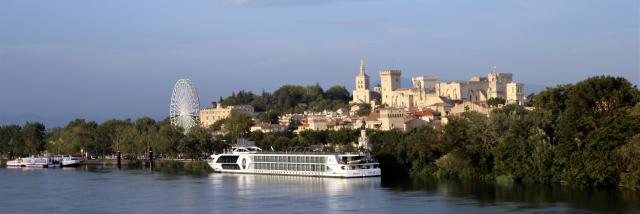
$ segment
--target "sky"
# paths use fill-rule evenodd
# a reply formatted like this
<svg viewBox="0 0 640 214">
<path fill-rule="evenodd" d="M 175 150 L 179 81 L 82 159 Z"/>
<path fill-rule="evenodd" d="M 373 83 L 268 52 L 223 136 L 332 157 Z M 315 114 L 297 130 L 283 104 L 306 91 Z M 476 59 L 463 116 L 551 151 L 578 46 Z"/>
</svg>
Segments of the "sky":
<svg viewBox="0 0 640 214">
<path fill-rule="evenodd" d="M 175 82 L 181 78 L 190 78 L 198 91 L 201 107 L 209 107 L 211 102 L 240 90 L 271 91 L 284 84 L 310 85 L 318 83 L 326 89 L 334 85 L 342 85 L 352 91 L 361 58 L 365 59 L 368 73 L 374 83 L 379 80 L 377 72 L 382 69 L 400 69 L 404 78 L 420 75 L 434 75 L 443 80 L 466 80 L 475 75 L 486 75 L 495 65 L 498 72 L 513 73 L 515 81 L 535 86 L 554 86 L 558 84 L 572 83 L 597 75 L 623 76 L 637 86 L 640 81 L 640 0 L 599 1 L 579 0 L 506 0 L 502 1 L 396 0 L 164 0 L 64 0 L 50 1 L 0 0 L 0 124 L 16 123 L 37 120 L 48 126 L 62 126 L 77 117 L 100 121 L 112 118 L 135 118 L 145 116 L 161 119 L 169 115 L 170 96 Z"/>
</svg>

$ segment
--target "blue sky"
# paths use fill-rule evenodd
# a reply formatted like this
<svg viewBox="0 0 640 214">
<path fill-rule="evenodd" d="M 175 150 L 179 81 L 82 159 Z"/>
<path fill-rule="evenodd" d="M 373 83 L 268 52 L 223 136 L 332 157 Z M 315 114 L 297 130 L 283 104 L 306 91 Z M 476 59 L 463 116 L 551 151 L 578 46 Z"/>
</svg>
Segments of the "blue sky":
<svg viewBox="0 0 640 214">
<path fill-rule="evenodd" d="M 416 75 L 435 75 L 444 80 L 465 80 L 474 75 L 486 75 L 494 64 L 500 72 L 512 72 L 516 81 L 528 84 L 550 86 L 562 83 L 571 83 L 596 75 L 624 76 L 635 84 L 640 83 L 640 6 L 637 0 L 601 1 L 575 0 L 531 1 L 525 0 L 499 1 L 397 0 L 204 0 L 200 1 L 130 0 L 99 1 L 95 0 L 46 1 L 2 0 L 0 6 L 0 124 L 40 119 L 50 125 L 61 125 L 78 116 L 94 120 L 147 116 L 162 118 L 168 115 L 169 98 L 174 82 L 180 78 L 190 78 L 198 89 L 203 108 L 212 101 L 242 89 L 255 91 L 272 90 L 283 84 L 320 84 L 326 88 L 337 84 L 352 89 L 360 58 L 365 58 L 369 75 L 377 82 L 377 71 L 386 68 L 402 70 L 404 78 Z"/>
</svg>

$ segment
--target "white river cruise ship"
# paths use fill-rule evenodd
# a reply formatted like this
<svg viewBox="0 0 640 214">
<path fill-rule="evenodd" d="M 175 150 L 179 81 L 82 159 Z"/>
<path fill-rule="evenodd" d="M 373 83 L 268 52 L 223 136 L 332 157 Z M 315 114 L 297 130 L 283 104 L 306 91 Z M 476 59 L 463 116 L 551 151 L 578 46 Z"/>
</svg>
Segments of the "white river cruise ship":
<svg viewBox="0 0 640 214">
<path fill-rule="evenodd" d="M 253 146 L 248 147 L 233 147 L 231 153 L 226 154 L 212 155 L 212 159 L 208 162 L 215 172 L 228 173 L 264 174 L 279 175 L 309 176 L 324 177 L 351 178 L 381 176 L 381 170 L 378 163 L 372 160 L 367 153 L 350 153 L 338 154 L 316 153 L 277 153 L 263 152 L 260 148 Z"/>
</svg>

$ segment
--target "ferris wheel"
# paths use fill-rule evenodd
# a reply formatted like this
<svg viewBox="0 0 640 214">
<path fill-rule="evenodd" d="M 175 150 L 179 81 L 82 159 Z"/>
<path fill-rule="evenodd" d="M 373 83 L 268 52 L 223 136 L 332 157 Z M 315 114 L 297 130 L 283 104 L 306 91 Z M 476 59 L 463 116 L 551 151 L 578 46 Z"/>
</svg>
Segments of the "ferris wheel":
<svg viewBox="0 0 640 214">
<path fill-rule="evenodd" d="M 170 119 L 172 125 L 182 127 L 187 133 L 190 128 L 196 126 L 198 122 L 199 116 L 200 107 L 199 100 L 196 89 L 192 84 L 189 79 L 180 79 L 175 84 L 171 98 L 170 109 Z"/>
</svg>

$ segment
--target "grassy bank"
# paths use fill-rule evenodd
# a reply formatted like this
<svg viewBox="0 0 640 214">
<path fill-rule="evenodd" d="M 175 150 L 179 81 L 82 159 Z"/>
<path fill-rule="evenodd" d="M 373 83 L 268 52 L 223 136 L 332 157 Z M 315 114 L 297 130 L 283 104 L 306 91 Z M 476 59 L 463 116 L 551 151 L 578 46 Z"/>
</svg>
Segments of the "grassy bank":
<svg viewBox="0 0 640 214">
<path fill-rule="evenodd" d="M 6 167 L 6 164 L 8 160 L 6 159 L 0 159 L 0 167 Z"/>
<path fill-rule="evenodd" d="M 100 159 L 97 159 L 93 160 L 86 160 L 82 163 L 85 165 L 106 165 L 113 166 L 117 165 L 117 160 L 115 159 L 106 159 L 102 160 Z M 139 167 L 143 166 L 144 161 L 140 160 L 121 160 L 121 164 L 122 166 L 131 167 Z"/>
<path fill-rule="evenodd" d="M 202 160 L 197 160 L 193 161 L 187 160 L 188 161 L 168 160 L 160 160 L 155 162 L 155 166 L 154 170 L 164 172 L 175 174 L 180 174 L 203 175 L 207 175 L 213 171 L 206 161 Z"/>
</svg>

